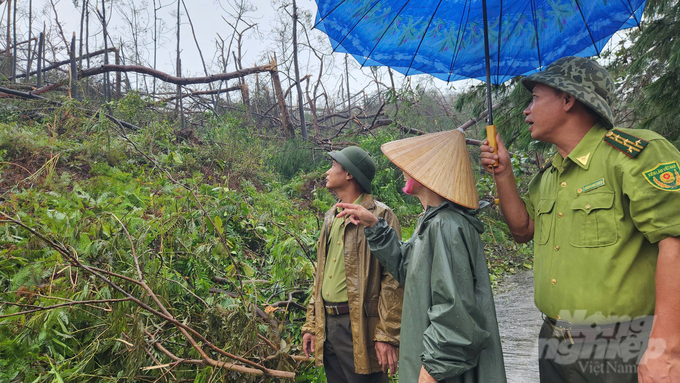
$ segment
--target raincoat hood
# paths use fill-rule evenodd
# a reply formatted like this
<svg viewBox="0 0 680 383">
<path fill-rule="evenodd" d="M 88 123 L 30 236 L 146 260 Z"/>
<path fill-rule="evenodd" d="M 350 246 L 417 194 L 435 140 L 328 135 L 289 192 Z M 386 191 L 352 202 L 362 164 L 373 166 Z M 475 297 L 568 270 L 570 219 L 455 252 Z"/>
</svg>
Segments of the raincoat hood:
<svg viewBox="0 0 680 383">
<path fill-rule="evenodd" d="M 441 211 L 447 209 L 451 209 L 456 211 L 472 225 L 479 234 L 484 233 L 484 227 L 482 222 L 477 218 L 473 214 L 474 210 L 471 210 L 456 204 L 450 201 L 446 201 L 441 204 L 437 206 L 428 206 L 425 212 L 423 213 L 424 215 L 421 225 L 419 228 L 419 233 L 422 233 L 423 227 L 422 223 L 428 221 L 435 216 Z"/>
</svg>

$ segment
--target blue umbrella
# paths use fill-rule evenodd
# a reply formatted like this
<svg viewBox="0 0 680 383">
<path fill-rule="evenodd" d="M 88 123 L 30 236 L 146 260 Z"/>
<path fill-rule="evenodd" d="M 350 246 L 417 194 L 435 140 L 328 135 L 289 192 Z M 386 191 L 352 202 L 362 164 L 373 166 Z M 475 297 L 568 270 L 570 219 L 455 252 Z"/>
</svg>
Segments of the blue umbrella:
<svg viewBox="0 0 680 383">
<path fill-rule="evenodd" d="M 639 25 L 646 0 L 478 0 L 316 0 L 318 9 L 315 27 L 328 35 L 334 50 L 351 54 L 363 66 L 388 66 L 405 75 L 428 74 L 446 81 L 452 81 L 467 78 L 486 80 L 488 88 L 489 125 L 493 125 L 490 85 L 502 83 L 516 76 L 530 74 L 564 56 L 593 56 L 599 54 L 611 37 L 619 30 Z"/>
</svg>

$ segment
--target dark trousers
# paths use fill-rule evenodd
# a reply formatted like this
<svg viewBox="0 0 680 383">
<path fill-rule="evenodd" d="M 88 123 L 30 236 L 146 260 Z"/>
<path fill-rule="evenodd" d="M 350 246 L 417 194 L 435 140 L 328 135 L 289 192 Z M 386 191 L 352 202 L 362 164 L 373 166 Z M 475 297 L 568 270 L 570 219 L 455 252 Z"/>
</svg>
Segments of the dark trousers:
<svg viewBox="0 0 680 383">
<path fill-rule="evenodd" d="M 629 321 L 601 326 L 577 326 L 546 320 L 541 328 L 539 338 L 539 367 L 541 383 L 638 383 L 637 366 L 647 348 L 653 320 L 651 316 Z"/>
<path fill-rule="evenodd" d="M 389 381 L 387 375 L 381 372 L 370 374 L 356 374 L 354 366 L 354 358 L 351 326 L 349 313 L 342 315 L 326 315 L 326 339 L 324 343 L 324 367 L 326 376 L 328 383 L 380 383 Z"/>
</svg>

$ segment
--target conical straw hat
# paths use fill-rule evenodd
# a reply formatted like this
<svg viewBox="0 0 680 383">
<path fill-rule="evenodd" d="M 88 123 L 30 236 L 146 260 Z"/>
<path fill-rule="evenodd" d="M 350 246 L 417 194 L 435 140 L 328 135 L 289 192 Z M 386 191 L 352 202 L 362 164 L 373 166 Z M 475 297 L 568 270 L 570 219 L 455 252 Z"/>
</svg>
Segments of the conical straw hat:
<svg viewBox="0 0 680 383">
<path fill-rule="evenodd" d="M 382 145 L 381 149 L 388 159 L 410 176 L 429 189 L 448 200 L 465 207 L 476 210 L 479 206 L 478 193 L 468 151 L 466 145 L 464 134 L 458 130 L 451 130 L 388 142 Z"/>
</svg>

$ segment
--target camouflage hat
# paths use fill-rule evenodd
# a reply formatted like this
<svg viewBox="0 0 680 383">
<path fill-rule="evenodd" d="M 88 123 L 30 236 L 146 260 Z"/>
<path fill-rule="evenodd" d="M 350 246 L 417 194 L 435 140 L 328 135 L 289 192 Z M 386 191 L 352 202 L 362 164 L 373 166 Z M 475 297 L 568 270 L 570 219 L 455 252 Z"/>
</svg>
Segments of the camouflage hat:
<svg viewBox="0 0 680 383">
<path fill-rule="evenodd" d="M 613 117 L 610 106 L 614 95 L 614 80 L 607 70 L 592 59 L 571 56 L 561 58 L 546 67 L 543 71 L 532 74 L 522 79 L 522 83 L 530 92 L 537 82 L 565 92 L 573 96 L 599 115 L 607 128 L 613 128 Z"/>
<path fill-rule="evenodd" d="M 374 162 L 368 153 L 362 149 L 356 146 L 349 146 L 339 151 L 328 152 L 328 154 L 332 159 L 336 161 L 353 176 L 366 193 L 371 193 L 371 183 L 376 171 L 376 167 Z"/>
</svg>

